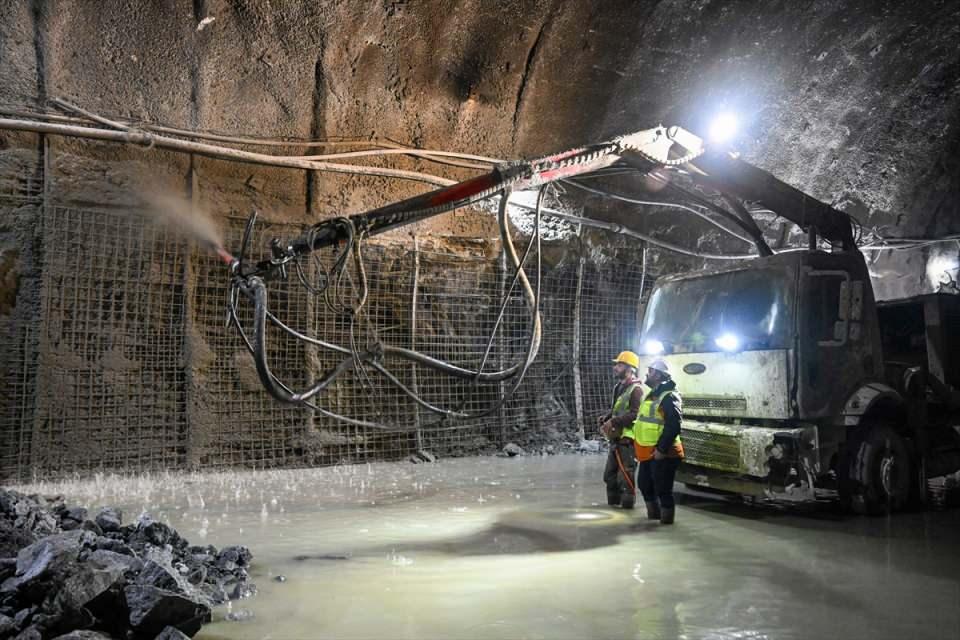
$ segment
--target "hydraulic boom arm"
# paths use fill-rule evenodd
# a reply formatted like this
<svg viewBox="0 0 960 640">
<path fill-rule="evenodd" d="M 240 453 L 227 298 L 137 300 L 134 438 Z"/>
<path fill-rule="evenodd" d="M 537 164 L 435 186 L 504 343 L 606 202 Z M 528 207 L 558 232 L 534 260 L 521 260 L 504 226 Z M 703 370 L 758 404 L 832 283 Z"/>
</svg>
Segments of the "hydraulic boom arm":
<svg viewBox="0 0 960 640">
<path fill-rule="evenodd" d="M 677 127 L 658 127 L 615 138 L 607 142 L 571 150 L 534 160 L 504 164 L 487 173 L 453 185 L 345 218 L 324 221 L 315 225 L 302 235 L 285 244 L 274 244 L 272 259 L 259 262 L 253 270 L 244 270 L 242 263 L 233 267 L 243 276 L 254 275 L 269 277 L 289 262 L 322 247 L 333 245 L 347 238 L 351 230 L 370 236 L 423 220 L 491 197 L 505 190 L 523 190 L 607 168 L 617 162 L 626 151 L 639 155 L 653 166 L 680 166 L 693 159 L 704 151 L 700 139 Z"/>
<path fill-rule="evenodd" d="M 742 200 L 757 201 L 784 218 L 796 224 L 807 232 L 813 226 L 817 233 L 832 243 L 841 244 L 844 250 L 855 250 L 855 245 L 850 218 L 844 213 L 806 194 L 778 179 L 771 174 L 745 162 L 729 152 L 708 150 L 690 163 L 705 174 L 726 192 Z"/>
</svg>

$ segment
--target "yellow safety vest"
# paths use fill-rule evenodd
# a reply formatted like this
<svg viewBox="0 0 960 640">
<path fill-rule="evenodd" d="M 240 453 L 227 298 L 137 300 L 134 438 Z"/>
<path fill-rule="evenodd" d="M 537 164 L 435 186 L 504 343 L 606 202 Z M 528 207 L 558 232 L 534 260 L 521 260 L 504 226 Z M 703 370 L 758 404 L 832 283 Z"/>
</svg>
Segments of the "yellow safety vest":
<svg viewBox="0 0 960 640">
<path fill-rule="evenodd" d="M 645 447 L 655 447 L 663 431 L 665 422 L 660 411 L 660 405 L 664 398 L 671 394 L 675 396 L 679 403 L 681 396 L 674 390 L 666 392 L 659 396 L 649 395 L 641 405 L 636 419 L 631 430 L 636 434 L 634 438 L 638 446 Z M 674 447 L 682 451 L 681 442 L 679 434 L 674 441 Z"/>
<path fill-rule="evenodd" d="M 611 411 L 611 416 L 616 417 L 623 416 L 629 412 L 631 398 L 635 389 L 640 383 L 636 382 L 631 384 L 616 398 Z M 634 425 L 632 424 L 623 430 L 621 437 L 634 438 Z"/>
</svg>

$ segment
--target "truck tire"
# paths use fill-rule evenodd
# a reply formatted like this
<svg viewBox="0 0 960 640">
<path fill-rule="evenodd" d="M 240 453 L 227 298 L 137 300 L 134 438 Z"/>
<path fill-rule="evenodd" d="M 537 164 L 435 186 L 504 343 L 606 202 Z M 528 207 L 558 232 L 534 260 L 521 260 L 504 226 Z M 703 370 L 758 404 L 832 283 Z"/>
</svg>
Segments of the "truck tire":
<svg viewBox="0 0 960 640">
<path fill-rule="evenodd" d="M 878 515 L 900 511 L 907 505 L 910 495 L 913 475 L 909 453 L 903 438 L 887 425 L 876 424 L 867 428 L 860 437 L 853 440 L 848 451 L 847 472 L 841 487 L 841 498 L 855 513 L 863 515 Z"/>
</svg>

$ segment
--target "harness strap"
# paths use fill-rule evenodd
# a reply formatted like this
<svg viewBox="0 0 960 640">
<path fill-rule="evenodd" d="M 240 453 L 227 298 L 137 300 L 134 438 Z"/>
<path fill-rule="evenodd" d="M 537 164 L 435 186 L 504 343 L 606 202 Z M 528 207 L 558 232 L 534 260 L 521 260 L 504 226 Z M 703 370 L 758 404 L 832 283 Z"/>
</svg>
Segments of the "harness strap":
<svg viewBox="0 0 960 640">
<path fill-rule="evenodd" d="M 632 493 L 637 493 L 631 477 L 627 473 L 623 466 L 619 451 L 616 447 L 616 444 L 614 450 L 615 456 L 617 460 L 618 466 Z"/>
</svg>

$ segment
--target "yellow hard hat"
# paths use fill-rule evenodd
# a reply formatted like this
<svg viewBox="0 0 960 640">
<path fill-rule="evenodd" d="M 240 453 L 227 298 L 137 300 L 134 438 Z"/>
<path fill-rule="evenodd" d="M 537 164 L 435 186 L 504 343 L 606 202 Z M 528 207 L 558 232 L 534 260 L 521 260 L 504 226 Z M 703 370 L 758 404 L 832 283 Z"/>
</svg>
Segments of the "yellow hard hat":
<svg viewBox="0 0 960 640">
<path fill-rule="evenodd" d="M 631 351 L 622 351 L 613 362 L 626 364 L 636 369 L 639 365 L 639 358 L 637 354 Z"/>
</svg>

